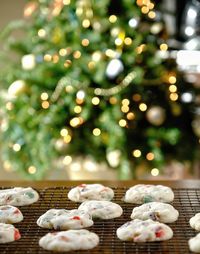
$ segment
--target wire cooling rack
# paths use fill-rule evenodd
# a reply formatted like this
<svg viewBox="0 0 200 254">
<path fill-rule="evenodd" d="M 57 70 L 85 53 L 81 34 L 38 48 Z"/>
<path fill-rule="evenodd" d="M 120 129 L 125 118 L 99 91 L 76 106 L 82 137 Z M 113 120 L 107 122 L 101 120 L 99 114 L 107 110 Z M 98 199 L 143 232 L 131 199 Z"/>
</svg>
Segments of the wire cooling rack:
<svg viewBox="0 0 200 254">
<path fill-rule="evenodd" d="M 188 239 L 192 237 L 196 234 L 194 230 L 190 228 L 188 221 L 195 213 L 200 212 L 200 189 L 173 189 L 175 194 L 175 198 L 172 204 L 179 212 L 180 214 L 178 221 L 169 225 L 173 230 L 174 234 L 173 238 L 167 241 L 150 243 L 141 243 L 137 244 L 128 242 L 123 242 L 118 239 L 116 235 L 116 229 L 129 220 L 132 210 L 136 205 L 124 203 L 123 198 L 127 188 L 118 188 L 112 188 L 115 192 L 115 197 L 112 201 L 119 204 L 123 209 L 123 215 L 119 218 L 108 220 L 97 220 L 93 226 L 87 229 L 99 234 L 100 242 L 98 246 L 92 250 L 71 252 L 70 253 L 103 253 L 107 254 L 114 253 L 118 254 L 122 253 L 153 254 L 162 254 L 166 253 L 171 254 L 184 254 L 191 253 L 188 248 Z M 79 207 L 78 203 L 71 202 L 67 197 L 67 193 L 72 188 L 68 187 L 52 187 L 54 188 L 37 189 L 40 195 L 39 201 L 29 206 L 20 207 L 25 219 L 22 222 L 14 225 L 20 230 L 22 238 L 19 240 L 9 244 L 0 244 L 0 254 L 39 254 L 56 253 L 54 252 L 46 251 L 39 247 L 38 242 L 40 238 L 49 232 L 53 232 L 53 230 L 43 229 L 37 226 L 36 222 L 39 216 L 46 212 L 48 209 L 55 208 L 73 209 Z"/>
</svg>

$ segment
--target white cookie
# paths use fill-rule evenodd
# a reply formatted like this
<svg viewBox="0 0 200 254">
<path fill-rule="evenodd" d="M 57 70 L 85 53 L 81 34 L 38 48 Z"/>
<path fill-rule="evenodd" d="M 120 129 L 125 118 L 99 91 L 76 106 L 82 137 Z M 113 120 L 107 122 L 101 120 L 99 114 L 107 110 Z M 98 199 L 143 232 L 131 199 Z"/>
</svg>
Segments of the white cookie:
<svg viewBox="0 0 200 254">
<path fill-rule="evenodd" d="M 94 233 L 84 229 L 79 229 L 81 230 L 71 230 L 52 233 L 47 234 L 39 240 L 39 245 L 43 248 L 47 250 L 50 250 L 60 252 L 68 251 L 83 250 L 88 250 L 93 248 L 97 246 L 99 242 L 99 238 L 97 234 Z"/>
<path fill-rule="evenodd" d="M 160 202 L 164 202 L 168 203 L 172 202 L 174 198 L 174 194 L 171 188 L 161 185 L 152 185 L 138 184 L 128 189 L 126 192 L 124 199 L 125 202 L 130 203 L 140 204 L 150 202 L 155 202 L 153 201 Z"/>
<path fill-rule="evenodd" d="M 171 228 L 166 225 L 162 223 L 153 221 L 149 219 L 144 221 L 137 219 L 136 219 L 126 223 L 119 228 L 117 230 L 117 235 L 119 239 L 123 241 L 144 242 L 163 241 L 172 238 L 173 234 L 173 232 Z"/>
<path fill-rule="evenodd" d="M 0 243 L 5 243 L 12 242 L 21 238 L 21 236 L 18 229 L 14 227 L 14 226 L 10 224 L 0 223 Z"/>
<path fill-rule="evenodd" d="M 199 231 L 200 231 L 200 213 L 197 213 L 196 215 L 191 218 L 190 218 L 189 222 L 191 227 L 196 230 Z"/>
<path fill-rule="evenodd" d="M 83 202 L 87 200 L 105 200 L 109 201 L 110 200 L 114 197 L 114 193 L 112 189 L 108 187 L 106 187 L 100 184 L 82 184 L 78 186 L 71 189 L 68 194 L 68 198 L 73 201 L 76 202 Z"/>
<path fill-rule="evenodd" d="M 81 204 L 78 208 L 80 210 L 90 213 L 93 219 L 99 218 L 100 219 L 111 219 L 116 218 L 121 216 L 123 212 L 122 208 L 118 204 L 108 201 L 98 201 L 92 200 L 90 201 L 86 201 Z"/>
<path fill-rule="evenodd" d="M 34 190 L 30 187 L 25 188 L 17 187 L 16 188 L 1 190 L 0 191 L 0 205 L 7 205 L 22 206 L 29 205 L 39 200 L 39 194 Z"/>
<path fill-rule="evenodd" d="M 17 223 L 23 220 L 23 216 L 20 210 L 17 208 L 13 206 L 7 205 L 3 205 L 5 206 L 0 206 L 0 223 L 6 223 L 10 224 Z"/>
<path fill-rule="evenodd" d="M 196 236 L 190 239 L 189 240 L 188 242 L 190 251 L 197 253 L 200 253 L 200 234 L 199 232 Z"/>
<path fill-rule="evenodd" d="M 83 211 L 81 211 L 77 209 L 70 210 L 60 209 L 51 209 L 46 212 L 46 213 L 39 217 L 37 221 L 38 226 L 43 227 L 41 228 L 46 228 L 58 230 L 75 229 L 79 229 L 89 227 L 93 225 L 93 221 L 91 215 Z"/>
<path fill-rule="evenodd" d="M 176 221 L 178 219 L 179 213 L 172 205 L 164 203 L 158 202 L 149 202 L 133 209 L 131 216 L 131 219 L 138 219 L 145 220 L 150 219 L 164 223 L 172 223 Z"/>
</svg>

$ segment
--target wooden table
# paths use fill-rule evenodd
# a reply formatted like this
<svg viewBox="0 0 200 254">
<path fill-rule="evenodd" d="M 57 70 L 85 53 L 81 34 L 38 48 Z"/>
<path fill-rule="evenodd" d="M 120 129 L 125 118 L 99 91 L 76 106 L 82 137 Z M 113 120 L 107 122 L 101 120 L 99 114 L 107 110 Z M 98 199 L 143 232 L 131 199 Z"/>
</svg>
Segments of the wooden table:
<svg viewBox="0 0 200 254">
<path fill-rule="evenodd" d="M 51 187 L 68 186 L 74 186 L 78 185 L 82 183 L 101 183 L 108 186 L 115 187 L 129 187 L 133 185 L 141 183 L 148 184 L 160 184 L 172 187 L 173 188 L 200 188 L 200 180 L 195 180 L 169 181 L 152 181 L 142 180 L 140 181 L 136 180 L 116 181 L 90 181 L 86 181 L 82 180 L 84 181 L 0 181 L 0 187 L 20 186 L 25 187 L 32 186 L 30 187 L 39 188 Z"/>
<path fill-rule="evenodd" d="M 89 230 L 90 230 L 98 234 L 100 238 L 100 242 L 98 246 L 89 252 L 87 251 L 75 252 L 81 254 L 85 253 L 102 254 L 109 254 L 113 253 L 120 254 L 136 253 L 141 254 L 186 254 L 191 253 L 188 248 L 188 240 L 197 234 L 189 225 L 189 220 L 195 213 L 200 212 L 200 180 L 170 181 L 140 181 L 131 180 L 127 181 L 97 181 L 109 187 L 113 187 L 115 194 L 113 201 L 119 204 L 123 209 L 123 214 L 121 217 L 111 220 L 97 220 Z M 123 202 L 123 197 L 127 188 L 139 183 L 150 184 L 160 184 L 172 187 L 175 194 L 175 198 L 172 204 L 179 212 L 179 219 L 174 223 L 169 224 L 174 233 L 173 238 L 167 241 L 160 242 L 136 244 L 131 242 L 121 242 L 116 236 L 116 231 L 121 225 L 130 220 L 130 215 L 133 209 L 136 205 Z M 37 181 L 33 182 L 27 181 L 0 181 L 0 188 L 14 187 L 17 186 L 26 187 L 30 186 L 36 189 L 40 195 L 39 201 L 29 206 L 20 207 L 20 209 L 24 215 L 24 220 L 15 226 L 20 230 L 22 237 L 21 239 L 8 245 L 0 244 L 0 253 L 7 254 L 28 254 L 32 253 L 37 254 L 55 254 L 52 252 L 48 252 L 39 247 L 38 242 L 40 238 L 50 231 L 49 230 L 38 227 L 36 223 L 38 217 L 51 208 L 59 208 L 72 209 L 76 208 L 80 205 L 71 201 L 70 201 L 67 196 L 68 191 L 73 187 L 83 183 L 98 183 L 95 181 Z"/>
</svg>

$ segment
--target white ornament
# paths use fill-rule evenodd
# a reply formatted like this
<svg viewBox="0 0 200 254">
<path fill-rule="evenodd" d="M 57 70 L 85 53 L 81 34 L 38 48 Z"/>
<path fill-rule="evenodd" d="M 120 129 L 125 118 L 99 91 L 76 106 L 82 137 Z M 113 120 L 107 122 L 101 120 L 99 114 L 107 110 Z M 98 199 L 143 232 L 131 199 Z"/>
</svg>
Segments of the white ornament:
<svg viewBox="0 0 200 254">
<path fill-rule="evenodd" d="M 24 55 L 21 60 L 22 66 L 23 69 L 26 70 L 32 70 L 35 66 L 36 62 L 35 60 L 35 56 L 32 54 L 27 54 L 29 55 Z"/>
<path fill-rule="evenodd" d="M 25 81 L 21 80 L 17 80 L 13 82 L 8 89 L 8 95 L 12 97 L 15 97 L 22 93 L 25 89 L 26 88 L 26 84 Z"/>
<path fill-rule="evenodd" d="M 122 71 L 123 73 L 124 67 L 122 61 L 118 59 L 112 59 L 108 64 L 106 69 L 106 73 L 107 77 L 113 79 L 117 77 Z"/>
<path fill-rule="evenodd" d="M 119 166 L 121 155 L 121 151 L 119 150 L 113 150 L 115 151 L 111 151 L 106 154 L 106 157 L 108 162 L 110 166 L 114 168 L 118 166 Z"/>
</svg>

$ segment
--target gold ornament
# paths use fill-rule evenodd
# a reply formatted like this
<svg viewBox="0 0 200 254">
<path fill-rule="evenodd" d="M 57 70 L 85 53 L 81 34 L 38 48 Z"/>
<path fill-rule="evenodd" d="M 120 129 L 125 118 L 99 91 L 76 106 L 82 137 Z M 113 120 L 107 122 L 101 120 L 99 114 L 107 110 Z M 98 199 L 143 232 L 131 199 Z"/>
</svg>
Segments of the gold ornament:
<svg viewBox="0 0 200 254">
<path fill-rule="evenodd" d="M 152 124 L 156 126 L 158 126 L 162 124 L 165 120 L 166 116 L 165 111 L 162 107 L 158 106 L 153 106 L 147 110 L 146 115 L 148 121 Z"/>
</svg>

